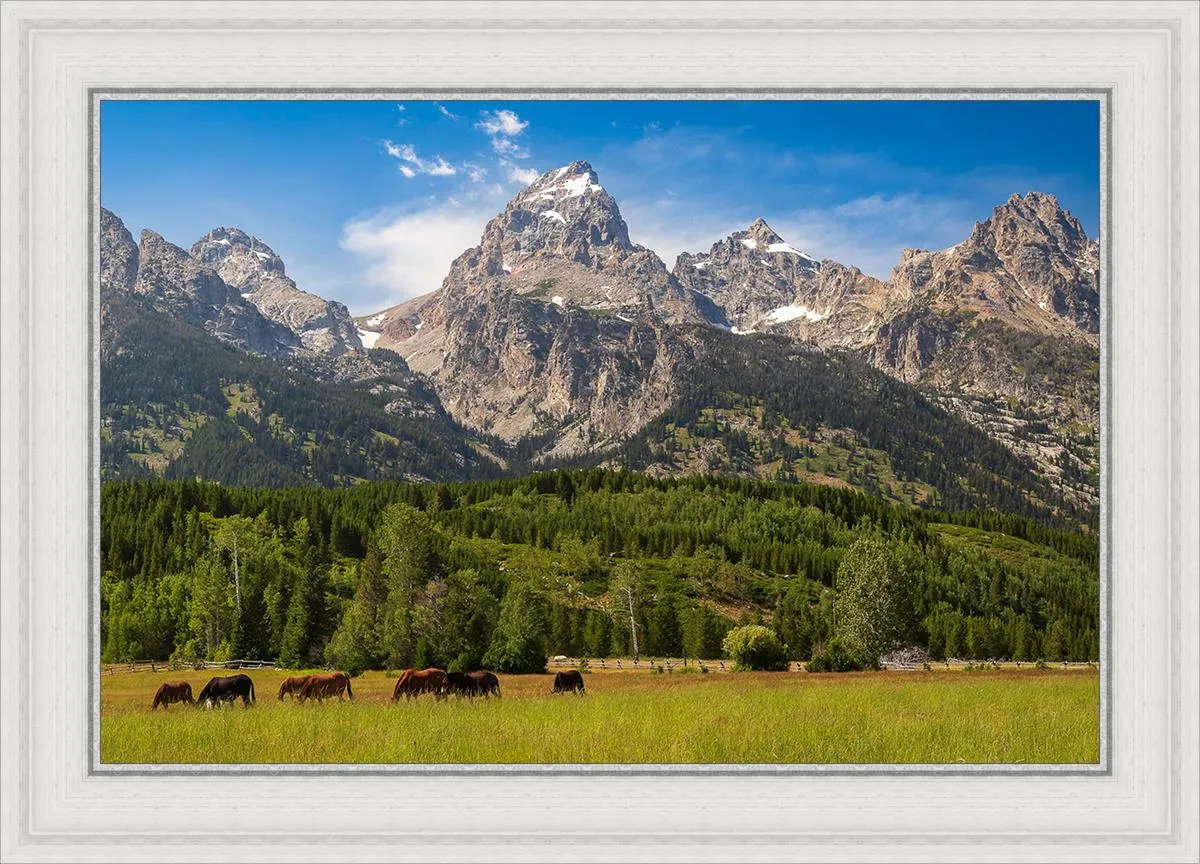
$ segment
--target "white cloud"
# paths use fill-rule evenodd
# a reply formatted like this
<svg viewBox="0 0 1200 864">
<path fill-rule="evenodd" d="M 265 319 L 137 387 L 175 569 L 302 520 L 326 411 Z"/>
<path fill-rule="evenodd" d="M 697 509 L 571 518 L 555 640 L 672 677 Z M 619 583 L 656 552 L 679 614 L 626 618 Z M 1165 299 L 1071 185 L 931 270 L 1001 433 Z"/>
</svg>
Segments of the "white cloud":
<svg viewBox="0 0 1200 864">
<path fill-rule="evenodd" d="M 530 151 L 512 139 L 523 134 L 529 125 L 528 121 L 521 120 L 517 114 L 510 110 L 501 109 L 493 112 L 483 111 L 480 115 L 482 119 L 475 124 L 476 128 L 481 130 L 490 136 L 490 142 L 494 151 L 504 157 L 519 159 L 529 158 Z"/>
<path fill-rule="evenodd" d="M 435 176 L 454 176 L 457 172 L 455 167 L 446 162 L 439 156 L 432 162 L 428 164 L 427 169 L 425 173 Z"/>
<path fill-rule="evenodd" d="M 404 176 L 411 179 L 418 174 L 422 174 L 434 176 L 454 176 L 458 170 L 439 155 L 432 160 L 425 160 L 418 156 L 414 148 L 407 143 L 398 145 L 387 139 L 383 143 L 388 155 L 401 161 L 399 169 Z"/>
<path fill-rule="evenodd" d="M 406 106 L 402 103 L 396 103 L 397 110 L 402 113 L 406 111 Z"/>
<path fill-rule="evenodd" d="M 460 119 L 459 115 L 453 113 L 443 105 L 439 103 L 434 103 L 435 108 L 437 109 L 442 116 L 448 119 L 456 121 Z"/>
<path fill-rule="evenodd" d="M 465 205 L 455 200 L 429 203 L 423 209 L 410 209 L 402 212 L 388 211 L 345 223 L 340 241 L 341 248 L 365 260 L 360 280 L 369 289 L 371 300 L 366 299 L 367 290 L 363 290 L 364 304 L 373 301 L 374 305 L 354 310 L 362 315 L 438 289 L 453 260 L 464 251 L 478 243 L 487 222 L 504 208 L 504 193 L 503 188 L 499 192 Z"/>
<path fill-rule="evenodd" d="M 505 171 L 506 178 L 511 182 L 519 183 L 523 185 L 528 185 L 536 180 L 540 177 L 540 173 L 534 168 L 523 168 L 502 160 L 501 164 Z"/>
<path fill-rule="evenodd" d="M 521 134 L 528 126 L 528 121 L 523 121 L 512 111 L 504 109 L 493 112 L 481 112 L 482 119 L 475 126 L 489 135 L 495 135 L 511 137 Z"/>
<path fill-rule="evenodd" d="M 530 151 L 508 138 L 496 136 L 491 138 L 491 145 L 494 151 L 500 155 L 520 159 L 530 158 Z"/>
<path fill-rule="evenodd" d="M 487 175 L 487 169 L 474 163 L 466 162 L 462 166 L 467 172 L 469 180 L 473 183 L 478 183 L 483 182 Z"/>
</svg>

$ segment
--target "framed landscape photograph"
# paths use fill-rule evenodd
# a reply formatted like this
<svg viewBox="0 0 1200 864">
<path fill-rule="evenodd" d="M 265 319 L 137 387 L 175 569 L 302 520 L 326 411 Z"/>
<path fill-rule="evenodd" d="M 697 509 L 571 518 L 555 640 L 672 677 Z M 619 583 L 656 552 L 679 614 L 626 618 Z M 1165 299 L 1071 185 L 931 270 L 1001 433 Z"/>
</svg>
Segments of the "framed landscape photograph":
<svg viewBox="0 0 1200 864">
<path fill-rule="evenodd" d="M 1118 5 L 1041 7 L 947 4 L 951 19 L 914 6 L 768 4 L 693 10 L 674 4 L 320 4 L 253 17 L 246 7 L 142 3 L 105 10 L 19 2 L 4 5 L 4 628 L 4 857 L 447 859 L 949 859 L 964 848 L 997 859 L 1196 860 L 1197 479 L 1196 204 L 1196 8 L 1163 2 L 1139 19 Z"/>
<path fill-rule="evenodd" d="M 99 768 L 148 763 L 930 764 L 1090 766 L 1102 770 L 1101 376 L 1101 99 L 610 100 L 214 99 L 102 98 L 99 104 L 100 443 Z M 234 701 L 255 712 L 169 710 L 175 702 L 212 709 Z"/>
</svg>

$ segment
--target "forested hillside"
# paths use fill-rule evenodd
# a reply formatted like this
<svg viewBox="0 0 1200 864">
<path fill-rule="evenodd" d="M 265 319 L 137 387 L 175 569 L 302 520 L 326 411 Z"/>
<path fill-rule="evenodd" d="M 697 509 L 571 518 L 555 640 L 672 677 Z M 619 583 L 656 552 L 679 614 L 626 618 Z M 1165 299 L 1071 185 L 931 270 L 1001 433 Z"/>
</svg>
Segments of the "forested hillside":
<svg viewBox="0 0 1200 864">
<path fill-rule="evenodd" d="M 807 480 L 855 487 L 897 501 L 950 510 L 989 508 L 1095 529 L 1097 514 L 1093 508 L 1081 506 L 1038 472 L 1035 464 L 939 406 L 917 389 L 875 370 L 852 353 L 816 350 L 777 336 L 738 336 L 706 330 L 696 365 L 688 370 L 683 395 L 621 448 L 613 462 L 623 468 L 667 475 L 721 473 L 784 481 Z"/>
<path fill-rule="evenodd" d="M 323 380 L 314 366 L 301 358 L 279 361 L 237 350 L 209 334 L 146 307 L 135 298 L 113 297 L 106 301 L 102 326 L 101 405 L 101 458 L 103 480 L 143 477 L 202 478 L 229 484 L 278 487 L 309 484 L 344 485 L 370 479 L 444 480 L 494 476 L 500 472 L 496 460 L 483 455 L 482 436 L 470 436 L 443 411 L 435 393 L 392 352 L 379 350 L 339 359 L 344 366 L 354 363 L 355 380 Z"/>
<path fill-rule="evenodd" d="M 101 491 L 102 655 L 104 660 L 253 656 L 290 666 L 333 665 L 353 670 L 437 664 L 456 668 L 488 666 L 509 672 L 535 667 L 551 655 L 628 656 L 635 632 L 642 655 L 716 658 L 724 632 L 737 623 L 765 623 L 777 632 L 792 658 L 807 659 L 830 642 L 849 549 L 881 549 L 890 570 L 912 586 L 906 641 L 927 647 L 933 657 L 1094 660 L 1098 653 L 1098 546 L 1093 536 L 1054 531 L 1022 516 L 969 512 L 946 515 L 828 486 L 715 477 L 656 479 L 637 474 L 592 470 L 550 472 L 517 479 L 440 484 L 371 483 L 349 488 L 228 488 L 213 483 L 158 480 L 106 483 Z"/>
</svg>

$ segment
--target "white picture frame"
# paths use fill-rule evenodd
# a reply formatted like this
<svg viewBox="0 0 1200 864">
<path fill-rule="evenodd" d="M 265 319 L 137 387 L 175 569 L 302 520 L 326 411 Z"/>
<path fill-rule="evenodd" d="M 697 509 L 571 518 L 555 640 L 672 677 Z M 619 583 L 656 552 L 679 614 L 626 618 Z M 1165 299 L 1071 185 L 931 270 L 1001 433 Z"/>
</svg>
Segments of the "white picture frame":
<svg viewBox="0 0 1200 864">
<path fill-rule="evenodd" d="M 886 860 L 1196 861 L 1200 855 L 1198 644 L 1200 329 L 1198 7 L 1188 3 L 311 3 L 307 4 L 6 2 L 0 9 L 0 227 L 0 478 L 0 793 L 0 860 L 29 860 Z M 1019 98 L 1092 93 L 1104 103 L 1102 230 L 1104 444 L 1102 674 L 1106 718 L 1101 764 L 1093 770 L 974 772 L 949 769 L 672 772 L 637 766 L 578 772 L 344 773 L 109 773 L 96 764 L 93 574 L 95 570 L 98 330 L 90 220 L 99 202 L 91 157 L 102 93 L 183 94 L 205 90 L 247 98 L 301 97 L 320 93 L 659 98 L 812 98 Z"/>
</svg>

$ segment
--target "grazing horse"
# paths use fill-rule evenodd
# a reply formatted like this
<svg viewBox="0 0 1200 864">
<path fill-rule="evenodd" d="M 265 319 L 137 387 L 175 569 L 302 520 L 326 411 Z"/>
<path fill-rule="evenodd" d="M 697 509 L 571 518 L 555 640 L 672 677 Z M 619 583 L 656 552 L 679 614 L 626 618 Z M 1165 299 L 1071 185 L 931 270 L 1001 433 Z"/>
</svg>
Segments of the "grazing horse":
<svg viewBox="0 0 1200 864">
<path fill-rule="evenodd" d="M 290 694 L 294 696 L 299 693 L 301 689 L 311 676 L 296 676 L 285 679 L 280 686 L 278 696 L 279 701 L 284 701 L 285 697 Z"/>
<path fill-rule="evenodd" d="M 448 692 L 461 696 L 500 696 L 498 677 L 494 673 L 487 671 L 474 671 L 472 672 L 450 672 L 446 675 Z"/>
<path fill-rule="evenodd" d="M 556 694 L 561 693 L 574 691 L 581 695 L 585 695 L 584 681 L 581 673 L 577 670 L 568 670 L 555 673 L 552 693 Z"/>
<path fill-rule="evenodd" d="M 205 686 L 197 699 L 197 704 L 227 702 L 231 702 L 240 697 L 243 703 L 247 707 L 255 701 L 255 694 L 253 682 L 247 674 L 239 674 L 234 676 L 222 677 L 213 677 Z"/>
<path fill-rule="evenodd" d="M 161 703 L 165 711 L 170 704 L 177 702 L 185 702 L 189 704 L 194 704 L 192 689 L 189 683 L 181 681 L 163 683 L 158 689 L 153 700 L 152 711 L 157 709 Z"/>
<path fill-rule="evenodd" d="M 501 696 L 499 682 L 497 676 L 493 673 L 489 671 L 475 671 L 467 674 L 475 683 L 476 693 L 485 697 L 494 695 L 498 698 Z"/>
<path fill-rule="evenodd" d="M 432 693 L 439 699 L 444 698 L 447 688 L 447 675 L 442 669 L 428 668 L 420 671 L 409 669 L 404 671 L 396 683 L 393 693 L 392 701 L 398 701 L 402 695 L 407 699 L 419 697 L 423 693 Z"/>
<path fill-rule="evenodd" d="M 480 693 L 477 680 L 472 677 L 471 673 L 463 672 L 448 672 L 446 676 L 447 680 L 447 691 L 457 696 L 474 696 Z"/>
<path fill-rule="evenodd" d="M 325 698 L 331 698 L 335 696 L 341 701 L 346 694 L 352 701 L 353 695 L 349 675 L 343 671 L 323 674 L 310 675 L 300 689 L 298 698 L 301 703 L 313 697 L 320 703 Z"/>
</svg>

